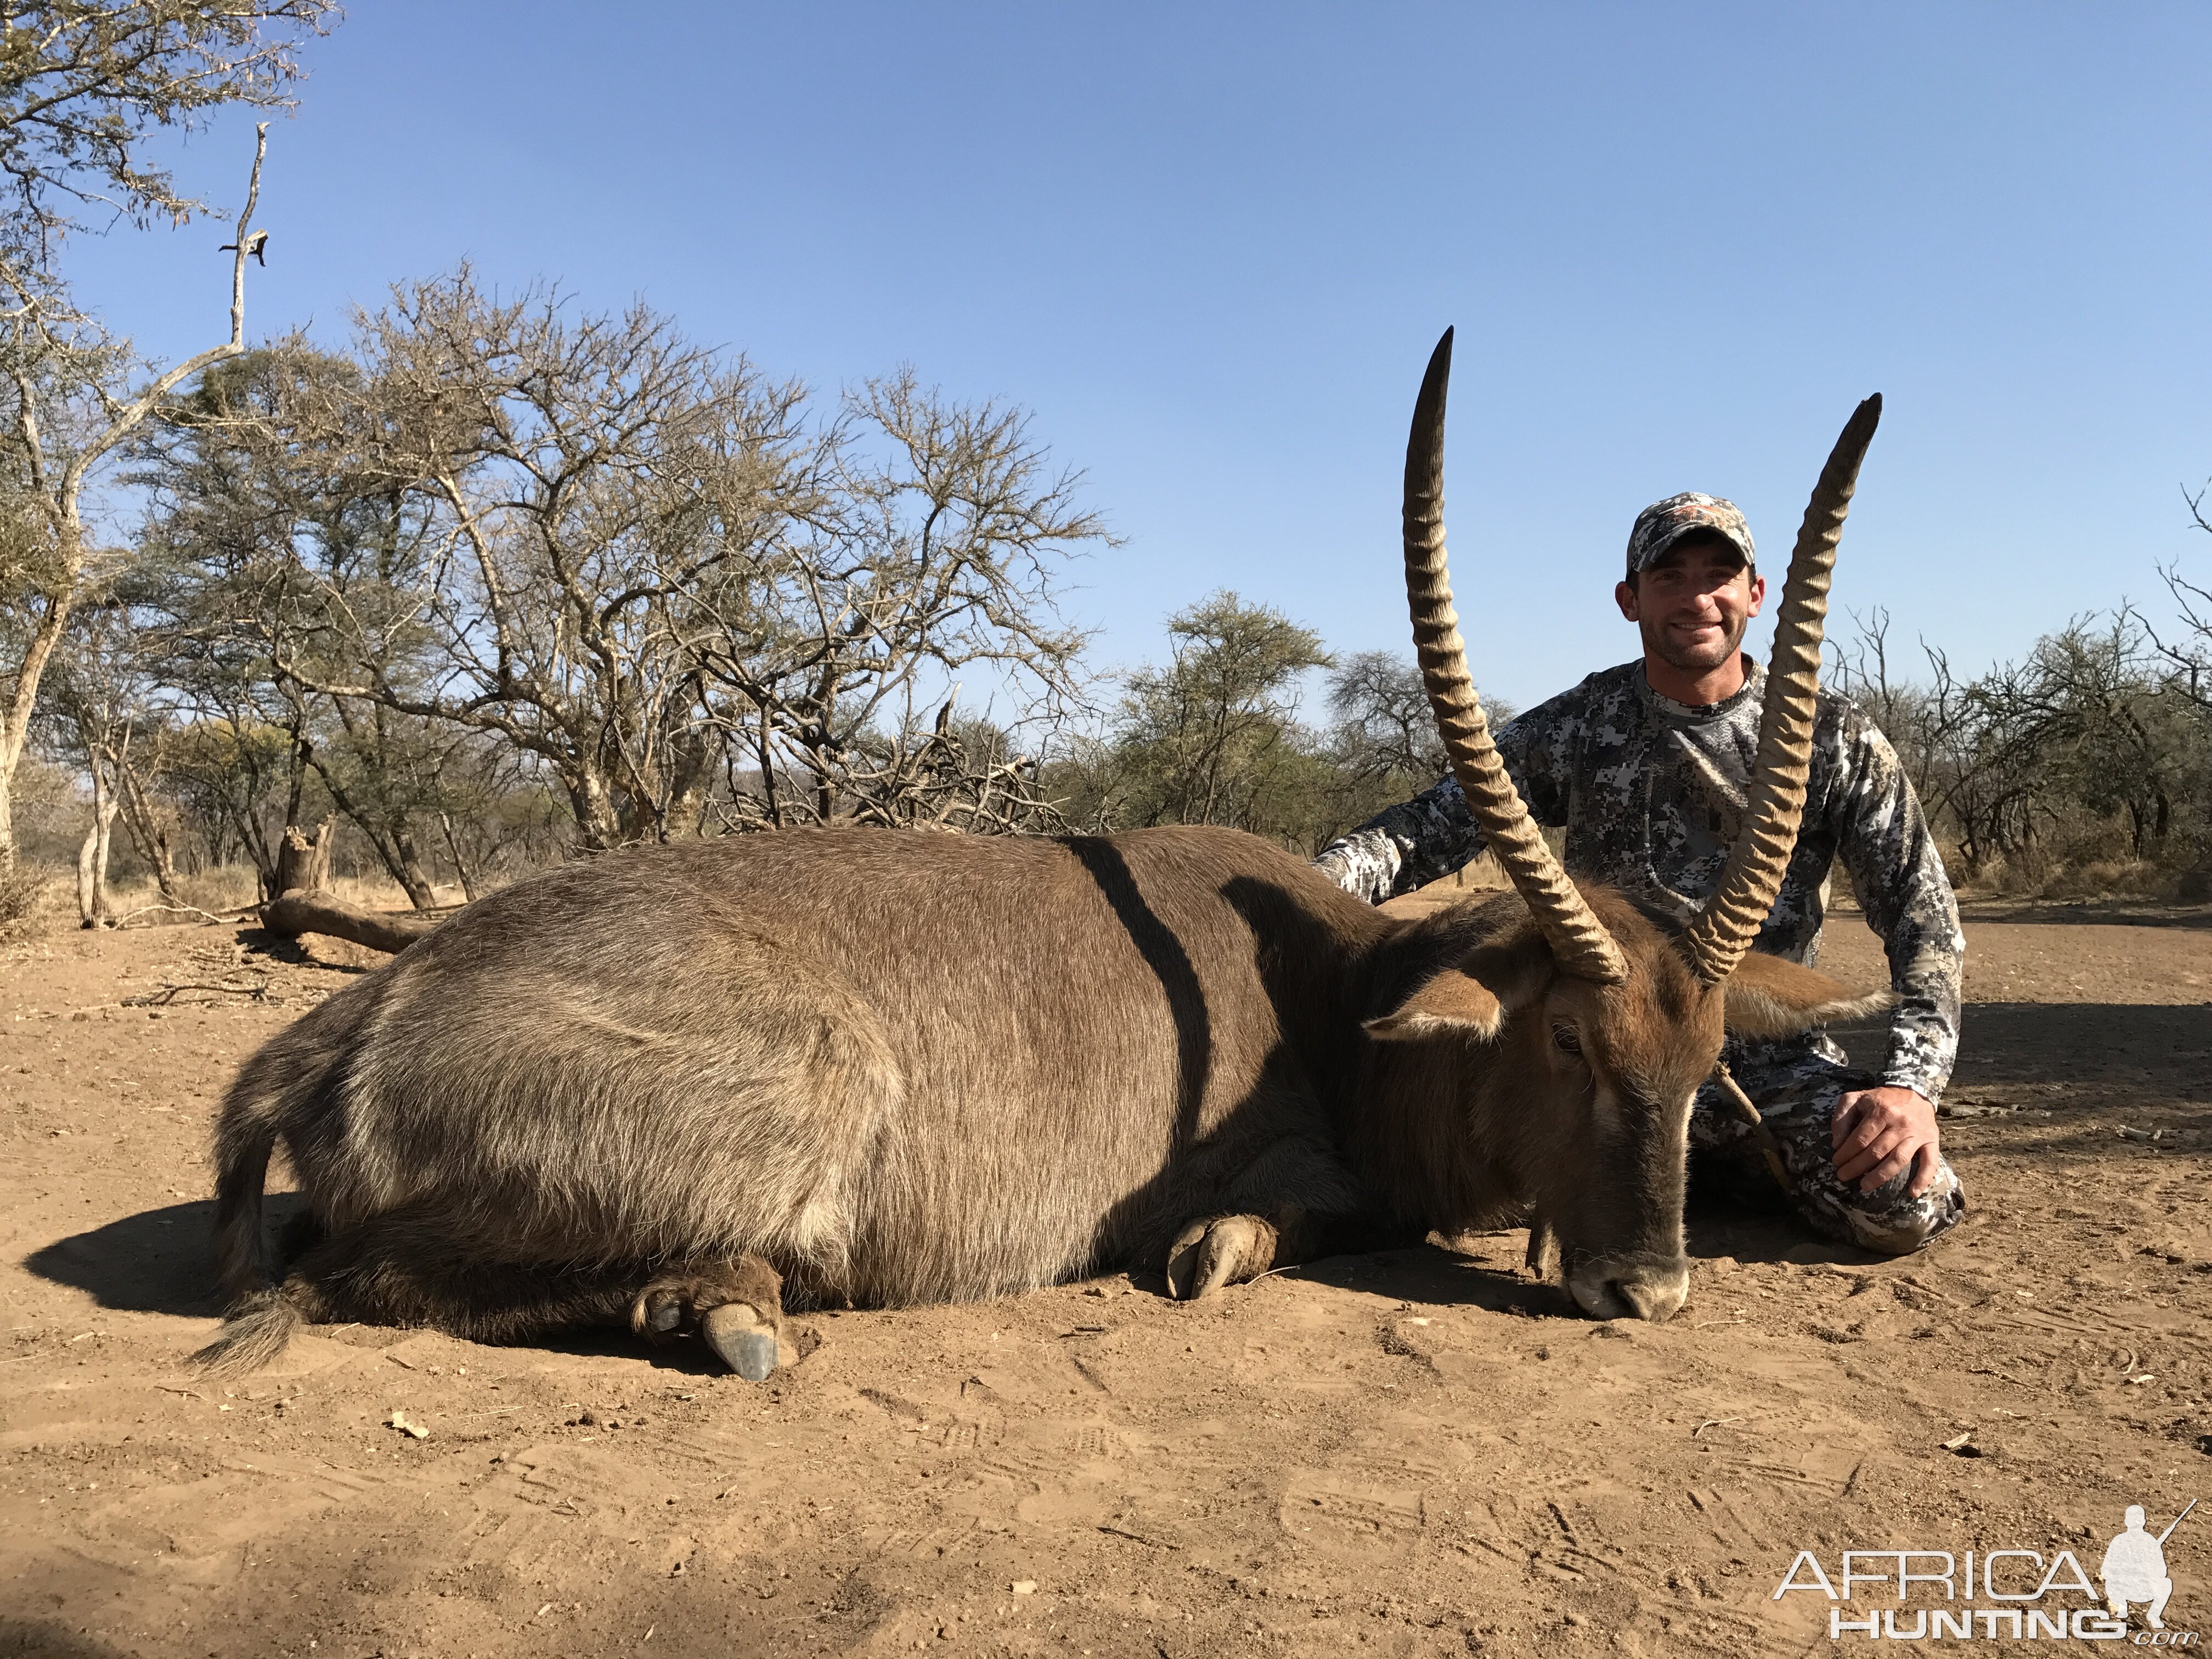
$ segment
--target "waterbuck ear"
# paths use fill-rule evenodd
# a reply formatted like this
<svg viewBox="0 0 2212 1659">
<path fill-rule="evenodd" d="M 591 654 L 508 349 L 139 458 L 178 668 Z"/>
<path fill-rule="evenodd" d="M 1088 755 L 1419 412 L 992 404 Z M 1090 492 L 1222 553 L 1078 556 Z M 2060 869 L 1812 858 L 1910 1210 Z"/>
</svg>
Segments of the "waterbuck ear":
<svg viewBox="0 0 2212 1659">
<path fill-rule="evenodd" d="M 1504 1019 L 1504 1007 L 1498 997 L 1474 976 L 1452 967 L 1433 976 L 1395 1011 L 1365 1023 L 1365 1030 L 1380 1039 L 1398 1040 L 1457 1032 L 1482 1041 L 1494 1036 Z"/>
<path fill-rule="evenodd" d="M 1887 1010 L 1897 1001 L 1894 993 L 1886 990 L 1859 995 L 1823 973 L 1753 951 L 1746 954 L 1725 982 L 1727 1029 L 1739 1036 L 1775 1038 L 1793 1036 L 1815 1025 L 1866 1018 Z"/>
<path fill-rule="evenodd" d="M 1531 927 L 1503 942 L 1478 948 L 1427 979 L 1397 1008 L 1364 1024 L 1369 1034 L 1385 1040 L 1402 1040 L 1450 1032 L 1484 1042 L 1497 1036 L 1507 1014 L 1540 995 L 1553 971 L 1549 949 Z"/>
</svg>

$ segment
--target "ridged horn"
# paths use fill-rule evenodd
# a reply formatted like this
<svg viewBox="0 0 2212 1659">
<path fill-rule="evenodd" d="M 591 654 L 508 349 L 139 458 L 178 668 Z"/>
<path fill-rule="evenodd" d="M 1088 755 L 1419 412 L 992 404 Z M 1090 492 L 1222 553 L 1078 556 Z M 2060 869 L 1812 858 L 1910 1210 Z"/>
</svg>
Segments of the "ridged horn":
<svg viewBox="0 0 2212 1659">
<path fill-rule="evenodd" d="M 1443 471 L 1446 400 L 1454 331 L 1446 330 L 1430 360 L 1413 414 L 1406 460 L 1403 526 L 1407 586 L 1416 648 L 1427 694 L 1448 757 L 1474 817 L 1549 944 L 1562 972 L 1601 983 L 1618 983 L 1627 977 L 1626 956 L 1557 862 L 1520 798 L 1496 749 L 1468 668 L 1448 578 L 1443 509 Z"/>
<path fill-rule="evenodd" d="M 1681 941 L 1693 969 L 1707 985 L 1724 981 L 1757 937 L 1778 895 L 1799 832 L 1809 775 L 1821 644 L 1836 551 L 1862 461 L 1880 419 L 1881 399 L 1879 393 L 1863 401 L 1840 434 L 1814 488 L 1793 550 L 1781 603 L 1745 820 L 1715 891 Z"/>
</svg>

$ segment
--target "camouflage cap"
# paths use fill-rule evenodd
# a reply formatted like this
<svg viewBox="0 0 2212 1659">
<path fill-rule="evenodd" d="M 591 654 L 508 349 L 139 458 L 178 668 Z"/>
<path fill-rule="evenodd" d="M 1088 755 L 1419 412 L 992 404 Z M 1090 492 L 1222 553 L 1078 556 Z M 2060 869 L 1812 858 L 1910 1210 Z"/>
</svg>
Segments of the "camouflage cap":
<svg viewBox="0 0 2212 1659">
<path fill-rule="evenodd" d="M 1627 548 L 1626 572 L 1630 578 L 1660 558 L 1676 540 L 1693 531 L 1705 530 L 1718 532 L 1741 551 L 1747 565 L 1756 567 L 1753 540 L 1741 512 L 1728 500 L 1697 492 L 1682 492 L 1650 505 L 1637 516 Z"/>
</svg>

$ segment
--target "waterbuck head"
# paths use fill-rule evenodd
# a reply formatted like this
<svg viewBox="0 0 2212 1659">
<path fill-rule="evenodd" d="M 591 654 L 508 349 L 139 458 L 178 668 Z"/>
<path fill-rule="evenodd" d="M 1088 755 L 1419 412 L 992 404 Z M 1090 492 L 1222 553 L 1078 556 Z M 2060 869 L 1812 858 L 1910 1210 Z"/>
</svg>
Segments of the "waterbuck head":
<svg viewBox="0 0 2212 1659">
<path fill-rule="evenodd" d="M 1576 884 L 1555 860 L 1505 771 L 1472 684 L 1449 586 L 1441 505 L 1444 420 L 1452 335 L 1448 330 L 1431 361 L 1414 413 L 1405 474 L 1404 535 L 1407 589 L 1419 660 L 1445 748 L 1472 811 L 1520 896 L 1432 917 L 1435 953 L 1410 953 L 1438 967 L 1367 1027 L 1383 1040 L 1448 1038 L 1491 1051 L 1471 1073 L 1486 1114 L 1481 1152 L 1502 1183 L 1557 1240 L 1568 1289 L 1596 1317 L 1668 1318 L 1687 1294 L 1682 1218 L 1691 1099 L 1716 1067 L 1725 1031 L 1774 1037 L 1881 1006 L 1887 997 L 1856 998 L 1826 975 L 1748 951 L 1773 903 L 1796 839 L 1809 774 L 1820 643 L 1833 559 L 1860 462 L 1880 417 L 1879 397 L 1866 399 L 1844 428 L 1817 483 L 1792 556 L 1779 613 L 1747 809 L 1719 884 L 1700 915 L 1680 932 L 1608 890 Z"/>
</svg>

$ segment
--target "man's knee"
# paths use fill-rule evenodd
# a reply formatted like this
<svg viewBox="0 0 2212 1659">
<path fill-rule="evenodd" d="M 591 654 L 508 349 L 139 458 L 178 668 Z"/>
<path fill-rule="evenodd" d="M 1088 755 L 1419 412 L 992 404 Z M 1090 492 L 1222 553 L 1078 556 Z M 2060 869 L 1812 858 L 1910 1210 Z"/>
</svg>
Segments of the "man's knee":
<svg viewBox="0 0 2212 1659">
<path fill-rule="evenodd" d="M 1926 1248 L 1959 1224 L 1966 1212 L 1963 1188 L 1947 1163 L 1941 1160 L 1927 1188 L 1917 1196 L 1907 1194 L 1908 1174 L 1869 1194 L 1838 1182 L 1824 1182 L 1820 1197 L 1833 1212 L 1846 1237 L 1863 1249 L 1889 1255 L 1905 1255 Z"/>
</svg>

